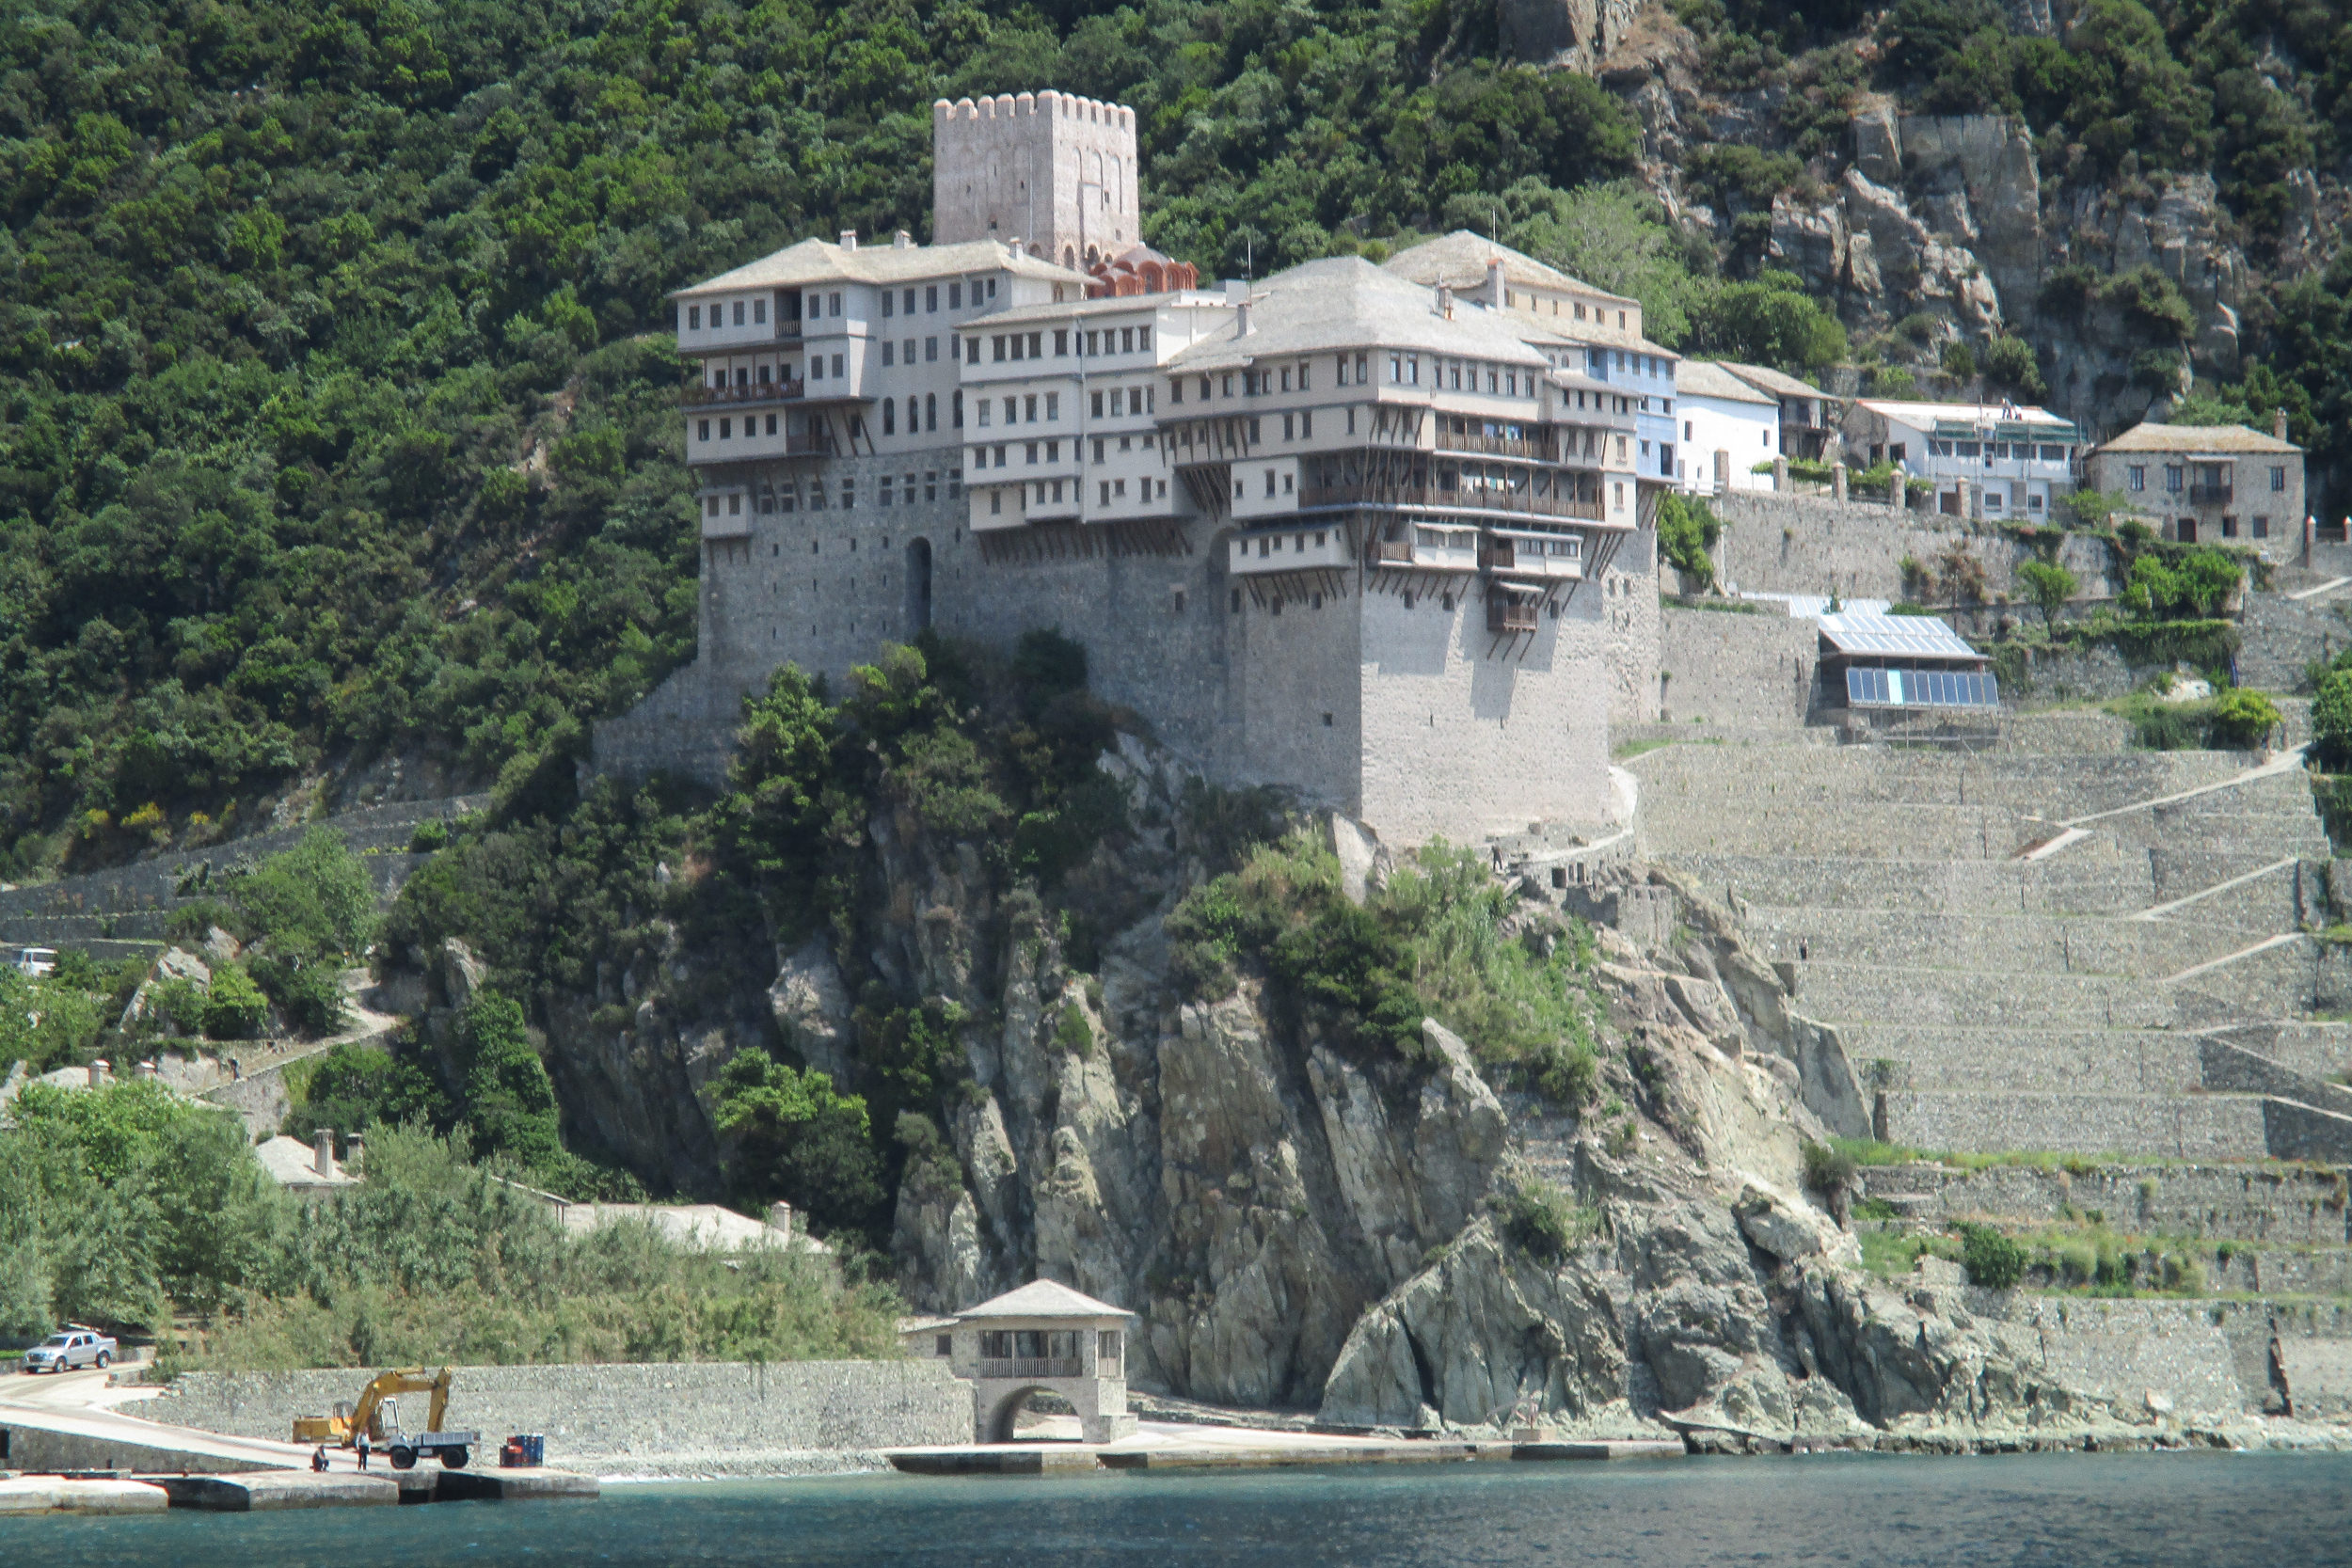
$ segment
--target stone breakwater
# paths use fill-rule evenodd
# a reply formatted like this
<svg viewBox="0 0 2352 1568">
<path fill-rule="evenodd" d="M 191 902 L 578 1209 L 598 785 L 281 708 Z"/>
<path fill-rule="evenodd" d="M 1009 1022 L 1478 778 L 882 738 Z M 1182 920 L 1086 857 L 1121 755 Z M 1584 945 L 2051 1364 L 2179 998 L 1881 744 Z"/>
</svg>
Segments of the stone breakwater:
<svg viewBox="0 0 2352 1568">
<path fill-rule="evenodd" d="M 911 1360 L 884 1362 L 731 1363 L 463 1367 L 456 1369 L 446 1426 L 482 1431 L 487 1450 L 508 1433 L 545 1433 L 551 1464 L 617 1477 L 748 1476 L 813 1473 L 880 1465 L 883 1449 L 968 1442 L 973 1434 L 970 1392 L 937 1363 Z M 373 1369 L 242 1373 L 184 1372 L 137 1413 L 153 1420 L 242 1436 L 284 1438 L 296 1414 L 319 1414 L 355 1398 Z M 421 1422 L 421 1401 L 403 1418 Z"/>
</svg>

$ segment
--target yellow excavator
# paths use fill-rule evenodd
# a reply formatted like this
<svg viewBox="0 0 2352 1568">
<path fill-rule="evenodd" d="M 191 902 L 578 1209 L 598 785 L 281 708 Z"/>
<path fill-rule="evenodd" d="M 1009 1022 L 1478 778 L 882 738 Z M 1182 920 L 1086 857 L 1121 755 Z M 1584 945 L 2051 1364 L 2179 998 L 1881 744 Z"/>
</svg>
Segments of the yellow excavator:
<svg viewBox="0 0 2352 1568">
<path fill-rule="evenodd" d="M 421 1456 L 437 1457 L 446 1468 L 463 1467 L 469 1461 L 470 1447 L 480 1440 L 478 1432 L 443 1432 L 442 1426 L 453 1372 L 447 1366 L 435 1370 L 415 1367 L 387 1370 L 368 1382 L 356 1404 L 339 1404 L 331 1416 L 295 1417 L 293 1425 L 294 1442 L 354 1449 L 364 1433 L 370 1447 L 385 1454 L 395 1469 L 410 1469 Z M 424 1432 L 405 1433 L 399 1426 L 397 1395 L 424 1392 L 431 1394 Z"/>
</svg>

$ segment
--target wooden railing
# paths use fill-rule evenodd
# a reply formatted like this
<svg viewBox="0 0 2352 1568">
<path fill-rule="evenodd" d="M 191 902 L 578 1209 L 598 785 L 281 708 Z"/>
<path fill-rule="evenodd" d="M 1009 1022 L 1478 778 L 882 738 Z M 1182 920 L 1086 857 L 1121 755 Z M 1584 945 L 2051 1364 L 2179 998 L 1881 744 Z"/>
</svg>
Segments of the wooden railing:
<svg viewBox="0 0 2352 1568">
<path fill-rule="evenodd" d="M 796 399 L 804 396 L 804 383 L 799 380 L 760 383 L 739 387 L 688 387 L 683 390 L 686 406 L 702 406 L 723 404 L 758 403 Z"/>
<path fill-rule="evenodd" d="M 1343 484 L 1301 486 L 1298 504 L 1302 509 L 1345 506 L 1402 506 L 1500 512 L 1597 522 L 1605 520 L 1604 503 L 1551 495 L 1538 495 L 1530 490 L 1449 490 L 1406 485 Z"/>
<path fill-rule="evenodd" d="M 1413 561 L 1413 546 L 1408 542 L 1375 541 L 1368 546 L 1369 561 L 1373 565 L 1391 564 L 1410 565 Z"/>
<path fill-rule="evenodd" d="M 1013 1358 L 982 1358 L 978 1364 L 978 1377 L 993 1379 L 1039 1378 L 1066 1378 L 1083 1376 L 1081 1358 L 1036 1358 L 1017 1357 Z"/>
<path fill-rule="evenodd" d="M 1442 452 L 1500 455 L 1543 462 L 1558 461 L 1553 442 L 1547 440 L 1488 436 L 1482 435 L 1457 435 L 1439 431 L 1434 437 L 1436 450 Z"/>
<path fill-rule="evenodd" d="M 2190 504 L 2197 505 L 2229 504 L 2233 499 L 2233 484 L 2230 483 L 2193 483 L 2189 489 Z"/>
</svg>

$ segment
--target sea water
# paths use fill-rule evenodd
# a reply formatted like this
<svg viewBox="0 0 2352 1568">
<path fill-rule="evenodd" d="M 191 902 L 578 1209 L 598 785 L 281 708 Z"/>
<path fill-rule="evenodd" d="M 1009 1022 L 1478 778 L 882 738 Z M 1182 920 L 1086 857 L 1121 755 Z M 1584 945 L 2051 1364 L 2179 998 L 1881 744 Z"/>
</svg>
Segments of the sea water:
<svg viewBox="0 0 2352 1568">
<path fill-rule="evenodd" d="M 135 1519 L 0 1519 L 0 1565 L 167 1564 L 197 1568 L 474 1564 L 904 1564 L 966 1568 L 1153 1568 L 1162 1564 L 1434 1568 L 1460 1565 L 1996 1565 L 2321 1568 L 2352 1562 L 2352 1456 L 2200 1453 L 1957 1458 L 1829 1456 L 1548 1464 L 1477 1464 L 945 1479 L 884 1475 L 756 1482 L 612 1484 L 596 1503 L 464 1504 L 237 1515 L 183 1512 Z"/>
</svg>

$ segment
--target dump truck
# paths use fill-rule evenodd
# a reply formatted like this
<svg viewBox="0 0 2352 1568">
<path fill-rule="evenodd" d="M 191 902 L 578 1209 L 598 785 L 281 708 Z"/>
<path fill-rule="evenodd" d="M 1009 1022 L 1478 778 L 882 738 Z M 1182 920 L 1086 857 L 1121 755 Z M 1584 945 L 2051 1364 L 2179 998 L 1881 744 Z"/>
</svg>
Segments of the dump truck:
<svg viewBox="0 0 2352 1568">
<path fill-rule="evenodd" d="M 369 1382 L 355 1404 L 339 1404 L 332 1415 L 294 1418 L 292 1439 L 297 1443 L 354 1449 L 364 1433 L 371 1449 L 385 1455 L 394 1469 L 411 1469 L 420 1457 L 437 1457 L 446 1468 L 464 1467 L 480 1437 L 479 1432 L 441 1430 L 453 1372 L 445 1366 L 434 1371 L 423 1368 L 404 1368 L 383 1372 Z M 399 1425 L 397 1395 L 421 1392 L 431 1393 L 424 1432 L 405 1433 Z"/>
</svg>

